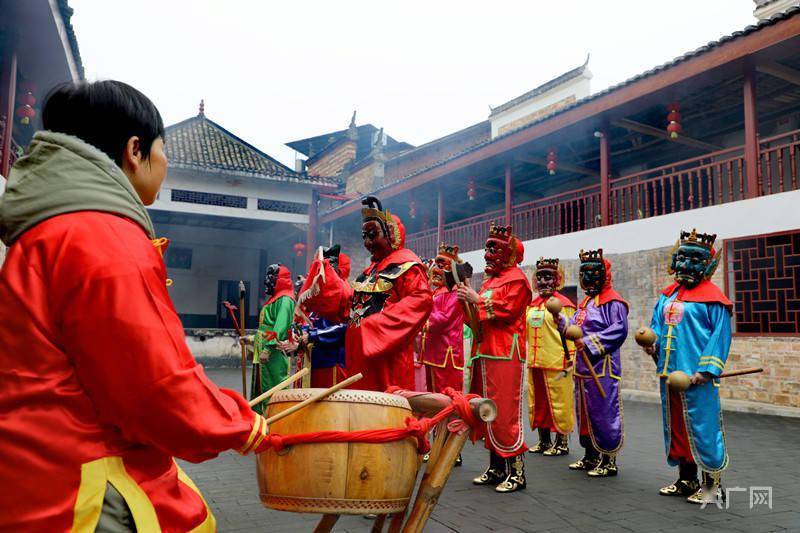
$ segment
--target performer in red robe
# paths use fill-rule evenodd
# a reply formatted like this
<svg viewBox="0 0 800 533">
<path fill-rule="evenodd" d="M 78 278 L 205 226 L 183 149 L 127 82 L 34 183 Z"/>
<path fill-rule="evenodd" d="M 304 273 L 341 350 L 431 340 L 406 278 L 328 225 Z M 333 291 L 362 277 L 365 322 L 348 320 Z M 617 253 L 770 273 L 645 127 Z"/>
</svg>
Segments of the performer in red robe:
<svg viewBox="0 0 800 533">
<path fill-rule="evenodd" d="M 362 202 L 362 234 L 365 248 L 371 253 L 371 264 L 350 286 L 336 274 L 328 261 L 316 260 L 312 266 L 308 282 L 312 295 L 303 303 L 308 309 L 329 320 L 338 321 L 349 320 L 345 341 L 347 373 L 351 375 L 361 372 L 364 376 L 354 387 L 366 390 L 383 391 L 393 384 L 409 390 L 414 389 L 413 339 L 426 323 L 432 307 L 432 299 L 425 268 L 418 257 L 410 250 L 404 248 L 405 229 L 398 217 L 384 210 L 376 197 L 366 197 Z"/>
<path fill-rule="evenodd" d="M 462 390 L 464 361 L 463 342 L 463 325 L 464 319 L 463 304 L 459 301 L 455 287 L 449 288 L 445 281 L 446 272 L 450 272 L 452 261 L 461 263 L 458 254 L 459 247 L 442 244 L 439 248 L 438 254 L 430 270 L 431 284 L 434 288 L 433 299 L 433 309 L 423 331 L 421 359 L 426 368 L 428 391 L 433 392 L 441 392 L 446 388 L 451 387 L 456 390 Z"/>
<path fill-rule="evenodd" d="M 524 442 L 523 413 L 522 404 L 526 355 L 525 340 L 525 314 L 532 297 L 530 285 L 524 272 L 517 266 L 523 259 L 524 249 L 521 242 L 513 236 L 511 226 L 497 226 L 492 223 L 485 249 L 486 279 L 478 293 L 464 284 L 458 287 L 458 297 L 474 306 L 479 320 L 478 344 L 472 364 L 471 392 L 494 400 L 498 408 L 498 418 L 487 426 L 485 444 L 490 452 L 490 465 L 484 473 L 472 481 L 479 485 L 494 485 L 497 492 L 506 493 L 524 489 L 526 485 L 523 454 L 528 449 Z"/>
<path fill-rule="evenodd" d="M 183 327 L 168 295 L 166 269 L 161 256 L 167 239 L 157 239 L 145 205 L 153 202 L 166 172 L 160 115 L 151 101 L 132 87 L 113 80 L 62 86 L 44 103 L 44 130 L 36 133 L 25 154 L 12 169 L 5 194 L 0 199 L 0 238 L 10 246 L 0 274 L 0 439 L 0 531 L 215 531 L 215 520 L 193 482 L 179 467 L 173 457 L 200 463 L 226 450 L 261 451 L 267 431 L 266 420 L 251 410 L 242 395 L 213 385 L 186 345 Z"/>
</svg>

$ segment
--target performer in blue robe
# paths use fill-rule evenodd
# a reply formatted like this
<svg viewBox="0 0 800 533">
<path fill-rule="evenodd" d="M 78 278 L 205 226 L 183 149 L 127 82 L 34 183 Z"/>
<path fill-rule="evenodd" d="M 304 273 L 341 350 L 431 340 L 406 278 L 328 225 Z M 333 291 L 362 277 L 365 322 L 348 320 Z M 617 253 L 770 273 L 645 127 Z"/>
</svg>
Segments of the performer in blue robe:
<svg viewBox="0 0 800 533">
<path fill-rule="evenodd" d="M 645 349 L 655 360 L 660 381 L 665 449 L 668 463 L 679 468 L 679 480 L 659 490 L 662 495 L 685 496 L 690 503 L 701 503 L 722 493 L 719 487 L 720 473 L 727 467 L 728 457 L 725 445 L 717 377 L 723 372 L 731 343 L 731 322 L 732 304 L 710 279 L 718 263 L 718 255 L 712 248 L 717 235 L 698 234 L 694 231 L 682 232 L 671 258 L 668 271 L 674 275 L 676 282 L 663 290 L 654 308 L 651 326 L 657 337 L 656 345 Z M 676 392 L 669 389 L 666 378 L 672 371 L 682 371 L 691 377 L 691 386 L 684 392 Z M 704 474 L 702 486 L 697 479 L 698 465 Z"/>
</svg>

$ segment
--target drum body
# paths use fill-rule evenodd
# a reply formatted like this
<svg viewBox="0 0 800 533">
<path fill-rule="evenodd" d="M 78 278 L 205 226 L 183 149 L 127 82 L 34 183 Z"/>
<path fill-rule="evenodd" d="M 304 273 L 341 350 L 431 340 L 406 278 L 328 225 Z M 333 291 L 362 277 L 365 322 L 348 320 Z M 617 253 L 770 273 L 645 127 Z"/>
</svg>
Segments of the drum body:
<svg viewBox="0 0 800 533">
<path fill-rule="evenodd" d="M 404 440 L 381 444 L 345 443 L 297 444 L 277 453 L 272 449 L 258 455 L 257 469 L 260 498 L 266 507 L 284 511 L 331 514 L 386 514 L 404 511 L 414 487 L 418 466 L 416 442 L 412 437 Z M 400 396 L 375 392 L 345 389 L 276 422 L 269 428 L 270 432 L 284 436 L 329 430 L 348 431 L 405 427 L 405 418 L 412 416 L 408 401 Z M 322 389 L 291 389 L 278 392 L 269 401 L 266 418 L 270 417 L 308 398 Z"/>
</svg>

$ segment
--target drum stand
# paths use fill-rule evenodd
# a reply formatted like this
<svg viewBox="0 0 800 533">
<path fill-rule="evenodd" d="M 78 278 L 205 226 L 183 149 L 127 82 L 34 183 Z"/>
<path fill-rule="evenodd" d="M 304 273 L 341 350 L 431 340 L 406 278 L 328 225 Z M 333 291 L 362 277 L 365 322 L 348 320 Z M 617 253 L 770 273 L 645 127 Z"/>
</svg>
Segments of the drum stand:
<svg viewBox="0 0 800 533">
<path fill-rule="evenodd" d="M 453 469 L 455 462 L 469 438 L 472 430 L 467 426 L 462 433 L 451 433 L 447 428 L 447 420 L 438 424 L 434 432 L 435 436 L 411 512 L 403 525 L 406 511 L 392 515 L 378 515 L 372 529 L 372 533 L 382 533 L 387 517 L 391 516 L 388 533 L 421 533 L 434 508 Z M 398 391 L 399 394 L 406 396 L 414 412 L 423 416 L 431 416 L 452 403 L 448 396 L 434 393 L 409 395 L 404 391 Z M 494 421 L 497 413 L 495 404 L 490 400 L 482 398 L 470 400 L 473 413 L 484 422 Z M 315 528 L 315 533 L 326 533 L 331 531 L 341 515 L 335 514 L 325 514 Z M 418 463 L 422 464 L 421 454 Z"/>
</svg>

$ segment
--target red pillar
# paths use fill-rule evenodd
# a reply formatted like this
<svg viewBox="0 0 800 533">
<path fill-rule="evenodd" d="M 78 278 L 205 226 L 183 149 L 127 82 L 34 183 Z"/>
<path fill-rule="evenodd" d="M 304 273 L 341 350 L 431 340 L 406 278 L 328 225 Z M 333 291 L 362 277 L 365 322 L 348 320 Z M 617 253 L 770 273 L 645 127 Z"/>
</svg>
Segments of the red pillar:
<svg viewBox="0 0 800 533">
<path fill-rule="evenodd" d="M 317 245 L 316 241 L 318 224 L 318 207 L 319 195 L 317 189 L 312 189 L 311 194 L 311 202 L 308 215 L 309 219 L 307 230 L 306 248 L 307 252 L 306 261 L 306 273 L 314 257 Z"/>
<path fill-rule="evenodd" d="M 444 239 L 444 196 L 443 187 L 440 185 L 438 189 L 437 200 L 437 231 L 436 244 L 437 250 L 440 243 L 442 243 Z"/>
<path fill-rule="evenodd" d="M 608 135 L 608 129 L 600 131 L 600 185 L 601 219 L 601 224 L 605 226 L 611 224 L 610 207 L 610 161 Z"/>
<path fill-rule="evenodd" d="M 17 64 L 17 57 L 15 51 L 11 51 L 9 55 L 2 58 L 2 64 L 0 64 L 2 71 L 2 78 L 0 81 L 0 114 L 4 114 L 6 118 L 6 123 L 2 138 L 2 145 L 0 145 L 0 174 L 7 178 L 9 173 L 12 135 L 13 130 L 16 92 Z M 11 45 L 7 41 L 5 45 Z"/>
<path fill-rule="evenodd" d="M 745 147 L 744 154 L 747 187 L 746 198 L 756 198 L 762 193 L 759 189 L 759 155 L 758 122 L 756 103 L 756 73 L 752 67 L 747 67 L 745 71 L 743 90 L 744 118 Z"/>
<path fill-rule="evenodd" d="M 506 225 L 512 225 L 512 178 L 511 165 L 506 163 L 505 170 L 505 215 Z"/>
</svg>

